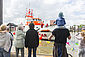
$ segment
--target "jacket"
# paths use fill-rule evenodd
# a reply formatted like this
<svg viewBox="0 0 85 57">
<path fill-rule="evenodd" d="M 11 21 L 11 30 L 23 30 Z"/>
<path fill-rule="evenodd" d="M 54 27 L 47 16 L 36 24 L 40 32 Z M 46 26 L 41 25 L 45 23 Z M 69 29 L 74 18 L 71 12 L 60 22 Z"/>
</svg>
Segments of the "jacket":
<svg viewBox="0 0 85 57">
<path fill-rule="evenodd" d="M 23 31 L 19 30 L 16 32 L 16 37 L 14 42 L 14 46 L 17 48 L 22 48 L 26 45 L 24 44 L 25 38 L 24 40 L 25 36 L 25 35 Z"/>
<path fill-rule="evenodd" d="M 5 51 L 9 52 L 10 47 L 11 45 L 11 41 L 10 40 L 12 37 L 10 33 L 3 31 L 5 32 L 0 32 L 0 48 L 4 48 Z"/>
<path fill-rule="evenodd" d="M 39 39 L 38 32 L 34 29 L 30 29 L 26 32 L 25 41 L 25 47 L 31 48 L 35 48 L 38 47 L 39 43 Z"/>
</svg>

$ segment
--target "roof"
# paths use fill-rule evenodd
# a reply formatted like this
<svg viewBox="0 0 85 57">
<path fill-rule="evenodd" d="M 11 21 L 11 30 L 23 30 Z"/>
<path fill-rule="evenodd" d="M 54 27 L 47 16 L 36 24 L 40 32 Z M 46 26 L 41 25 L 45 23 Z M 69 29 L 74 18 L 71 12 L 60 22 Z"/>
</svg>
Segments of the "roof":
<svg viewBox="0 0 85 57">
<path fill-rule="evenodd" d="M 42 20 L 39 18 L 31 18 L 33 19 L 37 19 Z"/>
</svg>

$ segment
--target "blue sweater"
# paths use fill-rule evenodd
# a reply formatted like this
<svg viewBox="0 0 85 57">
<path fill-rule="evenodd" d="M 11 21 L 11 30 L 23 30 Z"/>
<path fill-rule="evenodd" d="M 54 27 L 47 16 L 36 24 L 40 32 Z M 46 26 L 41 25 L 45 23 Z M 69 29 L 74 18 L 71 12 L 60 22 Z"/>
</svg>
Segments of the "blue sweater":
<svg viewBox="0 0 85 57">
<path fill-rule="evenodd" d="M 60 16 L 56 21 L 56 25 L 60 26 L 64 26 L 66 23 L 64 18 L 60 18 Z"/>
</svg>

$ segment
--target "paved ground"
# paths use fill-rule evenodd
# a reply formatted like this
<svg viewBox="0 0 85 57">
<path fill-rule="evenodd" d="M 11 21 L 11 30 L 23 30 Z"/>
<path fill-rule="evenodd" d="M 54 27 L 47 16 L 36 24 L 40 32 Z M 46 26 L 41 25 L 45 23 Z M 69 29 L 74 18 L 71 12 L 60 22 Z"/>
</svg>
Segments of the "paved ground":
<svg viewBox="0 0 85 57">
<path fill-rule="evenodd" d="M 15 47 L 13 46 L 12 48 L 11 57 L 16 57 Z M 37 57 L 52 57 L 52 54 L 51 56 L 47 55 L 39 55 L 38 53 Z M 28 56 L 28 52 L 26 48 L 24 50 L 24 56 L 27 57 Z M 22 55 L 20 54 L 19 54 L 19 57 Z"/>
<path fill-rule="evenodd" d="M 53 57 L 51 56 L 47 56 L 41 55 L 37 55 L 37 57 Z M 11 53 L 11 57 L 16 57 L 15 54 L 16 53 Z M 27 57 L 26 54 L 25 57 Z M 19 57 L 20 57 L 20 56 L 19 55 Z"/>
<path fill-rule="evenodd" d="M 53 56 L 41 55 L 37 55 L 37 57 L 53 57 Z M 16 57 L 16 54 L 15 53 L 11 53 L 11 57 Z M 21 57 L 21 55 L 18 56 Z M 27 57 L 27 55 L 24 56 Z"/>
</svg>

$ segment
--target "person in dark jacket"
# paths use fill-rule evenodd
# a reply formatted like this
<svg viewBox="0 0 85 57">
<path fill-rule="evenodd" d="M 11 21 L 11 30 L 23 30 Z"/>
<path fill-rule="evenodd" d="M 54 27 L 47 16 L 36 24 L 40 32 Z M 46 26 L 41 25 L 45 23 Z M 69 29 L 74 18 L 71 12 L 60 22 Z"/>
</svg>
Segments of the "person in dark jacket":
<svg viewBox="0 0 85 57">
<path fill-rule="evenodd" d="M 36 51 L 39 44 L 39 38 L 38 33 L 34 28 L 34 24 L 32 23 L 30 23 L 29 26 L 30 29 L 26 32 L 25 41 L 25 47 L 28 48 L 28 57 L 31 57 L 31 52 L 33 48 L 33 57 L 36 57 Z"/>
<path fill-rule="evenodd" d="M 54 36 L 55 37 L 53 51 L 53 57 L 68 57 L 66 46 L 67 38 L 70 40 L 71 38 L 69 30 L 66 28 L 55 28 L 52 33 L 52 34 L 48 39 L 48 40 L 52 40 L 50 39 Z"/>
</svg>

